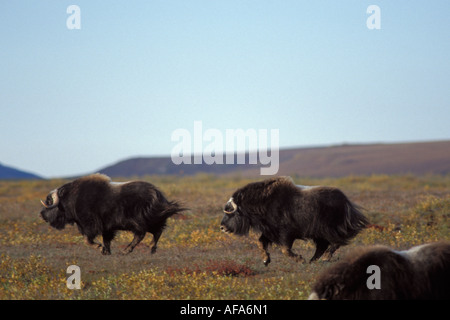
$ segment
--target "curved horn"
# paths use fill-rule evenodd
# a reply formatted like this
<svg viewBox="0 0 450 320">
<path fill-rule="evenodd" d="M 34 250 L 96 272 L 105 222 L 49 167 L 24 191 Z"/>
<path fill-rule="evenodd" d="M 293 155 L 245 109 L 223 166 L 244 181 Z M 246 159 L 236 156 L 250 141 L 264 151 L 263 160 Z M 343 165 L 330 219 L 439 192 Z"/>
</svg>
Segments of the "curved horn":
<svg viewBox="0 0 450 320">
<path fill-rule="evenodd" d="M 234 202 L 233 198 L 229 198 L 231 199 L 228 201 L 226 206 L 224 207 L 226 208 L 228 204 L 232 206 L 233 210 L 229 211 L 228 212 L 225 208 L 224 210 L 224 213 L 228 214 L 232 214 L 232 213 L 236 212 L 237 208 L 237 206 Z"/>
<path fill-rule="evenodd" d="M 41 198 L 40 200 L 41 204 L 46 208 L 48 208 L 50 207 L 46 205 L 44 201 L 43 202 Z"/>
<path fill-rule="evenodd" d="M 57 194 L 57 190 L 55 190 L 50 193 L 52 199 L 52 203 L 51 205 L 47 205 L 44 201 L 40 200 L 41 204 L 46 208 L 49 209 L 53 208 L 57 206 L 59 202 L 59 198 Z"/>
</svg>

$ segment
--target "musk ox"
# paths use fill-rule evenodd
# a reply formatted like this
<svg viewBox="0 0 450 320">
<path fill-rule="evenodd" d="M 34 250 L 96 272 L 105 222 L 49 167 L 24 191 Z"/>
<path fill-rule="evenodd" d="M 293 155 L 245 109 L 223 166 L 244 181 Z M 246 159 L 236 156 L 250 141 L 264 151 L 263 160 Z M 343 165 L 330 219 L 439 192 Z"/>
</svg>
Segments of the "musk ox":
<svg viewBox="0 0 450 320">
<path fill-rule="evenodd" d="M 403 300 L 450 299 L 450 242 L 443 241 L 414 247 L 406 251 L 396 251 L 384 246 L 374 246 L 356 249 L 348 254 L 344 259 L 336 263 L 321 274 L 314 285 L 309 299 L 319 299 L 340 300 L 347 299 L 370 300 Z M 378 287 L 374 287 L 371 277 L 375 275 L 374 265 L 378 268 Z"/>
<path fill-rule="evenodd" d="M 100 248 L 103 254 L 111 254 L 110 244 L 118 230 L 133 231 L 134 237 L 131 243 L 125 248 L 124 253 L 130 253 L 143 239 L 148 231 L 153 234 L 151 253 L 156 251 L 158 241 L 166 225 L 166 220 L 171 216 L 185 210 L 173 201 L 168 201 L 161 191 L 152 184 L 141 181 L 135 181 L 119 183 L 112 182 L 108 176 L 101 174 L 94 174 L 74 180 L 50 192 L 45 201 L 40 200 L 44 207 L 39 215 L 55 229 L 63 229 L 66 224 L 76 224 L 81 234 L 85 236 L 88 244 Z M 94 241 L 97 235 L 102 235 L 103 245 Z"/>
<path fill-rule="evenodd" d="M 296 239 L 310 239 L 316 244 L 316 250 L 310 262 L 320 258 L 327 250 L 328 260 L 340 246 L 345 245 L 363 229 L 368 222 L 367 218 L 361 213 L 359 208 L 350 202 L 343 192 L 336 188 L 328 187 L 308 187 L 295 185 L 290 177 L 277 177 L 249 184 L 235 191 L 224 207 L 224 215 L 220 227 L 223 232 L 246 236 L 251 228 L 261 233 L 258 244 L 263 256 L 263 261 L 266 266 L 270 263 L 270 256 L 268 250 L 268 245 L 274 243 L 281 246 L 282 253 L 300 262 L 304 262 L 303 257 L 292 252 L 291 248 Z"/>
</svg>

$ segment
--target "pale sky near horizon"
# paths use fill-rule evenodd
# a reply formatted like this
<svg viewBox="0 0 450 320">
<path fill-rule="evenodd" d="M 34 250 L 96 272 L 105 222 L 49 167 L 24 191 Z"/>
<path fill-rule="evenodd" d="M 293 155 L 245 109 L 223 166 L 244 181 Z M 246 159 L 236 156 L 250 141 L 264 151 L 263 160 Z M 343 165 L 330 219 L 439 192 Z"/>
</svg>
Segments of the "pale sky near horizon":
<svg viewBox="0 0 450 320">
<path fill-rule="evenodd" d="M 174 1 L 170 0 L 130 1 L 17 1 L 0 2 L 0 163 L 48 177 L 68 176 L 89 173 L 121 160 L 137 156 L 169 156 L 176 143 L 170 139 L 173 132 L 181 128 L 194 133 L 194 121 L 201 121 L 204 130 L 215 129 L 225 134 L 226 129 L 279 129 L 279 148 L 330 144 L 446 140 L 450 139 L 450 6 L 449 0 L 417 1 L 370 1 L 230 0 Z M 65 11 L 73 3 L 80 8 L 81 29 L 68 30 L 66 22 L 70 15 Z M 366 12 L 370 5 L 379 5 L 381 29 L 369 30 L 365 22 L 371 15 Z"/>
</svg>

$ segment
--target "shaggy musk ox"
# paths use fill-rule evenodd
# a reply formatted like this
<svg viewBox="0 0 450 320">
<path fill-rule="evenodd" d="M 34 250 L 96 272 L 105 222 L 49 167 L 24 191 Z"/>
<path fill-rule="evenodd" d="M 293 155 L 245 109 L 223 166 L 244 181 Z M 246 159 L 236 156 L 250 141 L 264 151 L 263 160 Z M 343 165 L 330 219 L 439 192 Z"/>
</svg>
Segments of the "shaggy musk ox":
<svg viewBox="0 0 450 320">
<path fill-rule="evenodd" d="M 343 192 L 336 188 L 328 187 L 308 187 L 295 185 L 290 177 L 279 177 L 269 179 L 259 182 L 251 183 L 235 191 L 225 206 L 224 210 L 225 214 L 221 223 L 221 230 L 239 235 L 246 235 L 251 227 L 261 233 L 258 244 L 263 256 L 263 261 L 266 266 L 270 263 L 270 256 L 268 250 L 268 244 L 275 243 L 281 246 L 283 254 L 293 258 L 297 261 L 304 262 L 303 256 L 292 253 L 291 247 L 296 239 L 312 239 L 316 246 L 316 251 L 310 261 L 314 261 L 322 256 L 328 248 L 328 259 L 340 246 L 345 245 L 365 227 L 368 221 L 355 205 L 350 202 Z"/>
<path fill-rule="evenodd" d="M 336 263 L 321 274 L 315 284 L 309 299 L 314 300 L 318 299 L 339 300 L 348 299 L 369 300 L 401 300 L 450 299 L 450 242 L 438 242 L 414 247 L 406 251 L 395 251 L 383 246 L 376 246 L 359 248 L 351 252 L 342 260 Z M 369 278 L 375 272 L 367 270 L 370 265 L 379 267 L 379 289 L 375 288 L 370 289 L 367 283 Z"/>
<path fill-rule="evenodd" d="M 180 207 L 176 202 L 167 200 L 161 191 L 151 184 L 146 182 L 138 181 L 119 183 L 112 182 L 108 176 L 100 174 L 83 177 L 66 184 L 50 192 L 45 201 L 40 200 L 44 207 L 39 215 L 55 229 L 63 229 L 66 224 L 76 224 L 81 234 L 85 236 L 88 244 L 101 248 L 103 254 L 111 254 L 110 244 L 118 230 L 132 231 L 135 237 L 123 252 L 130 253 L 142 240 L 148 231 L 153 234 L 151 253 L 156 251 L 158 241 L 169 217 L 187 209 Z M 94 241 L 97 235 L 103 235 L 103 245 Z"/>
</svg>

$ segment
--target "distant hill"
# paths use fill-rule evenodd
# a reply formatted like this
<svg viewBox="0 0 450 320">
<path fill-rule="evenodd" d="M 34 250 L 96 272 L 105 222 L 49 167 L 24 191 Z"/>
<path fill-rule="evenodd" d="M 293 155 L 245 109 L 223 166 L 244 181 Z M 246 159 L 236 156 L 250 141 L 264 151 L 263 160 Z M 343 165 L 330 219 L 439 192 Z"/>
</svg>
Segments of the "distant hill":
<svg viewBox="0 0 450 320">
<path fill-rule="evenodd" d="M 7 179 L 12 179 L 10 180 L 17 179 L 43 179 L 37 175 L 17 169 L 7 166 L 0 164 L 0 180 Z"/>
<path fill-rule="evenodd" d="M 281 162 L 279 174 L 286 175 L 294 173 L 300 176 L 323 177 L 337 177 L 351 175 L 392 174 L 414 174 L 418 175 L 429 174 L 445 174 L 450 173 L 450 140 L 441 142 L 410 143 L 392 144 L 356 145 L 345 145 L 322 148 L 298 149 L 284 151 L 284 158 Z"/>
<path fill-rule="evenodd" d="M 352 145 L 342 145 L 326 147 L 306 148 L 296 148 L 280 150 L 279 157 L 280 165 L 278 175 L 293 175 L 313 177 L 336 177 L 350 175 L 393 174 L 443 174 L 450 173 L 450 141 L 433 142 L 384 144 Z M 125 177 L 166 174 L 189 175 L 200 173 L 227 174 L 239 173 L 246 176 L 256 176 L 260 174 L 260 165 L 248 165 L 248 153 L 245 165 L 230 164 L 217 165 L 197 164 L 188 165 L 184 164 L 178 165 L 173 164 L 170 157 L 164 157 L 132 158 L 104 168 L 98 171 L 113 177 Z"/>
</svg>

